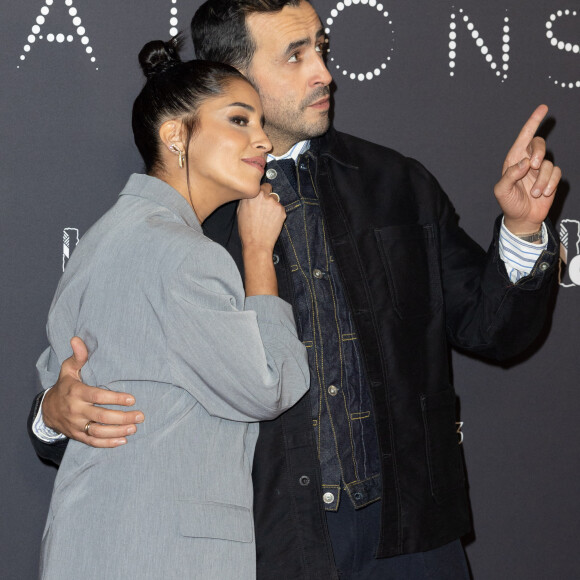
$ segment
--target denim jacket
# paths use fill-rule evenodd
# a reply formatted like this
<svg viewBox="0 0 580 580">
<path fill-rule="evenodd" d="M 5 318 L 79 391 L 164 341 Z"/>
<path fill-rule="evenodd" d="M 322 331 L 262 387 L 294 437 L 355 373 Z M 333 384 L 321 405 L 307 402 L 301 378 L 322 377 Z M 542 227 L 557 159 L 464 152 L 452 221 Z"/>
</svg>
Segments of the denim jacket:
<svg viewBox="0 0 580 580">
<path fill-rule="evenodd" d="M 296 165 L 292 159 L 269 161 L 266 176 L 285 207 L 288 216 L 279 239 L 289 262 L 294 298 L 293 305 L 299 336 L 307 349 L 311 377 L 309 393 L 312 421 L 322 476 L 321 500 L 326 510 L 335 511 L 339 505 L 342 489 L 347 493 L 347 500 L 359 508 L 379 499 L 381 492 L 379 451 L 372 409 L 371 393 L 366 378 L 356 332 L 339 273 L 328 241 L 314 179 L 317 160 L 315 149 L 299 155 Z"/>
</svg>

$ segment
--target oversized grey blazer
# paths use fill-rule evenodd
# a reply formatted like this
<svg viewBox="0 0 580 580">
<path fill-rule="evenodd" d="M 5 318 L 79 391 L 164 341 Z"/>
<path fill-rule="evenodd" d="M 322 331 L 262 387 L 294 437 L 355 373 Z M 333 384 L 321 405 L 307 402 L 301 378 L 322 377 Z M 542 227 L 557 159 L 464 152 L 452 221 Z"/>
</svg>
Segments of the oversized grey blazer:
<svg viewBox="0 0 580 580">
<path fill-rule="evenodd" d="M 44 388 L 54 383 L 61 362 L 71 354 L 69 342 L 74 334 L 83 338 L 92 354 L 81 372 L 84 382 L 134 394 L 147 419 L 123 447 L 99 450 L 71 440 L 56 478 L 42 545 L 40 576 L 44 580 L 137 579 L 251 580 L 255 577 L 255 553 L 252 505 L 251 467 L 260 421 L 272 419 L 298 401 L 308 388 L 308 365 L 304 347 L 297 338 L 291 307 L 277 296 L 245 297 L 240 274 L 227 251 L 204 236 L 192 208 L 173 188 L 158 179 L 144 175 L 132 175 L 116 204 L 83 237 L 68 263 L 51 306 L 47 327 L 50 346 L 37 363 Z"/>
</svg>

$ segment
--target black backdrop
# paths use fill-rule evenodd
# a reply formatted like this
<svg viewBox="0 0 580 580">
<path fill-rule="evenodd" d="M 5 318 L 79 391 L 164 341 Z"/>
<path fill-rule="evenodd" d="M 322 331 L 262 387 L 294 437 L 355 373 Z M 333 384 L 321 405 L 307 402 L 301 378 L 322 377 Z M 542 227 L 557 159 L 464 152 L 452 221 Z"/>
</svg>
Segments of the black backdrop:
<svg viewBox="0 0 580 580">
<path fill-rule="evenodd" d="M 496 367 L 454 353 L 454 380 L 460 401 L 475 531 L 466 548 L 476 580 L 578 578 L 579 497 L 576 480 L 580 473 L 578 368 L 580 272 L 580 205 L 576 196 L 580 175 L 578 149 L 580 126 L 580 2 L 576 0 L 463 0 L 444 2 L 420 0 L 317 1 L 315 5 L 331 37 L 330 68 L 336 82 L 334 114 L 336 128 L 395 148 L 422 161 L 437 176 L 455 204 L 465 230 L 486 247 L 498 209 L 492 191 L 506 153 L 528 115 L 541 101 L 550 105 L 550 119 L 541 127 L 556 162 L 564 168 L 564 181 L 552 214 L 565 240 L 569 269 L 563 273 L 553 318 L 536 346 L 509 367 Z M 55 472 L 35 458 L 24 428 L 30 401 L 39 388 L 33 363 L 46 344 L 43 324 L 70 245 L 112 204 L 129 174 L 142 168 L 130 132 L 130 108 L 142 82 L 135 55 L 147 40 L 166 37 L 187 25 L 200 0 L 19 0 L 2 0 L 0 26 L 1 243 L 0 372 L 1 379 L 0 432 L 1 458 L 0 564 L 3 578 L 30 579 L 36 576 L 38 550 Z"/>
</svg>

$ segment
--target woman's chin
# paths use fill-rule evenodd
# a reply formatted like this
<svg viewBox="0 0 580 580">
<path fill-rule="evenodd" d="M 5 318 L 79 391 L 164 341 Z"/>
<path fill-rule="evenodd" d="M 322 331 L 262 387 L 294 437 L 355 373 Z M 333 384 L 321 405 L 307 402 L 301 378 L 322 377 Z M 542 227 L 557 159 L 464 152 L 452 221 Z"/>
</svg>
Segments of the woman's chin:
<svg viewBox="0 0 580 580">
<path fill-rule="evenodd" d="M 251 192 L 248 196 L 248 198 L 254 198 L 258 196 L 261 190 L 261 187 L 259 183 L 256 191 L 252 190 L 252 194 Z"/>
</svg>

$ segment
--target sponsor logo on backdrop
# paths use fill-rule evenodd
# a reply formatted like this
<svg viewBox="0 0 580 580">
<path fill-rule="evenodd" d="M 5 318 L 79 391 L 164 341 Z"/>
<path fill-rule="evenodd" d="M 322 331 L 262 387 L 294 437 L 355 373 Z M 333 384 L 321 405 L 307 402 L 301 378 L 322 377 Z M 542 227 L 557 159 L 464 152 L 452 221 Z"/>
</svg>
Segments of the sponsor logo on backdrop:
<svg viewBox="0 0 580 580">
<path fill-rule="evenodd" d="M 97 63 L 96 58 L 93 53 L 93 48 L 90 43 L 90 39 L 84 26 L 79 11 L 72 0 L 44 0 L 30 32 L 24 45 L 20 57 L 21 64 L 29 57 L 33 50 L 40 42 L 78 44 L 79 42 L 86 53 L 91 63 Z M 177 0 L 170 0 L 169 35 L 172 37 L 178 34 L 178 16 Z M 71 24 L 77 34 L 61 32 L 64 29 L 71 29 Z M 63 19 L 63 9 L 67 16 Z M 97 65 L 95 70 L 99 70 Z"/>
<path fill-rule="evenodd" d="M 560 223 L 560 239 L 561 243 L 560 250 L 561 263 L 560 270 L 560 285 L 564 287 L 569 287 L 580 286 L 580 221 L 572 219 L 563 219 Z"/>
<path fill-rule="evenodd" d="M 69 259 L 74 249 L 78 243 L 79 239 L 79 230 L 76 228 L 64 228 L 63 231 L 62 261 L 62 270 L 64 270 Z"/>
</svg>

